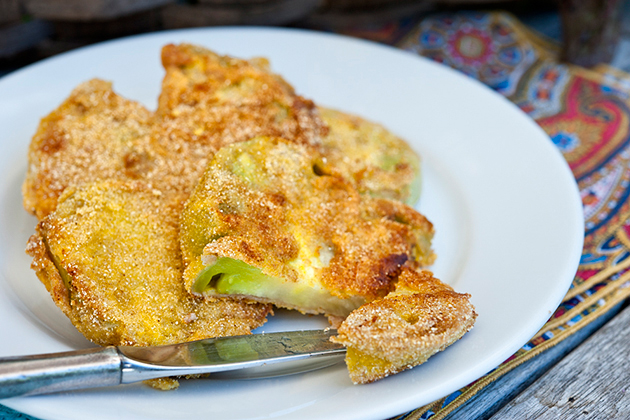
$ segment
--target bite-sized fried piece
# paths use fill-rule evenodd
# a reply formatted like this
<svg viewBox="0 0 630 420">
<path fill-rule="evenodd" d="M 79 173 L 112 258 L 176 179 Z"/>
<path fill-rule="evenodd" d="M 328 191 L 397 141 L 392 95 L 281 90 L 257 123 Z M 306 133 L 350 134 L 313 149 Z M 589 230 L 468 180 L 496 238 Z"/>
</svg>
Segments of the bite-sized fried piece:
<svg viewBox="0 0 630 420">
<path fill-rule="evenodd" d="M 421 180 L 420 171 L 420 158 L 406 142 L 389 131 L 382 126 L 354 115 L 320 107 L 320 115 L 329 128 L 328 134 L 322 138 L 323 152 L 331 166 L 335 168 L 341 175 L 352 182 L 360 193 L 382 198 L 387 198 L 401 201 L 414 206 L 420 195 Z"/>
<path fill-rule="evenodd" d="M 308 313 L 322 313 L 335 316 L 345 316 L 363 303 L 384 296 L 393 289 L 402 265 L 429 265 L 435 258 L 430 246 L 434 228 L 425 217 L 400 202 L 361 196 L 351 184 L 328 170 L 316 150 L 278 138 L 260 137 L 249 141 L 225 147 L 217 152 L 184 208 L 181 218 L 182 253 L 186 267 L 184 278 L 187 286 L 194 292 L 209 295 L 239 295 Z"/>
<path fill-rule="evenodd" d="M 160 345 L 218 336 L 246 334 L 252 329 L 263 324 L 271 308 L 263 304 L 231 299 L 205 298 L 188 294 L 181 280 L 182 266 L 178 233 L 178 213 L 171 206 L 179 207 L 179 198 L 163 194 L 141 182 L 104 181 L 67 188 L 61 196 L 56 210 L 39 223 L 36 234 L 31 237 L 27 250 L 34 258 L 32 266 L 58 305 L 82 334 L 95 343 L 102 345 Z"/>
<path fill-rule="evenodd" d="M 456 293 L 452 288 L 434 277 L 430 271 L 415 271 L 405 267 L 398 279 L 395 291 L 385 297 L 362 306 L 350 314 L 338 329 L 338 335 L 330 339 L 347 347 L 346 362 L 352 381 L 357 384 L 368 383 L 413 367 L 425 362 L 429 357 L 451 345 L 471 329 L 477 316 L 467 294 Z"/>
<path fill-rule="evenodd" d="M 37 131 L 30 144 L 28 156 L 28 172 L 23 187 L 24 207 L 41 219 L 54 210 L 59 196 L 67 186 L 89 181 L 111 178 L 132 178 L 142 176 L 143 165 L 139 156 L 134 159 L 133 146 L 137 139 L 149 134 L 152 113 L 138 103 L 121 97 L 112 91 L 111 84 L 101 80 L 95 79 L 79 85 L 59 107 L 41 121 Z"/>
</svg>

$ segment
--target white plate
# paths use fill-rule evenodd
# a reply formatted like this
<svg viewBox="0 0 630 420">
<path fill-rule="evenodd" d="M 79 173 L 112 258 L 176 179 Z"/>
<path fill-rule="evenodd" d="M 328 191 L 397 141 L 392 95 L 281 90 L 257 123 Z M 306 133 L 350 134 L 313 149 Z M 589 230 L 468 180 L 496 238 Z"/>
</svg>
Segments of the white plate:
<svg viewBox="0 0 630 420">
<path fill-rule="evenodd" d="M 112 80 L 118 93 L 154 108 L 163 72 L 159 62 L 161 45 L 171 42 L 193 42 L 236 57 L 267 56 L 275 69 L 294 85 L 299 93 L 321 104 L 355 113 L 382 123 L 411 143 L 424 157 L 424 190 L 420 208 L 435 224 L 437 233 L 434 245 L 439 258 L 433 269 L 437 276 L 464 292 L 469 292 L 480 316 L 474 329 L 464 338 L 420 367 L 367 386 L 352 386 L 343 365 L 284 378 L 232 381 L 205 380 L 185 381 L 177 391 L 159 392 L 140 385 L 68 393 L 59 395 L 3 400 L 2 404 L 44 419 L 176 419 L 205 418 L 228 419 L 381 419 L 410 410 L 455 391 L 491 370 L 529 340 L 551 315 L 571 283 L 582 250 L 583 222 L 578 189 L 564 160 L 541 129 L 511 103 L 475 81 L 439 65 L 399 50 L 340 36 L 285 29 L 230 28 L 164 32 L 105 43 L 52 58 L 0 79 L 0 264 L 0 356 L 62 351 L 89 345 L 55 307 L 29 267 L 29 259 L 22 251 L 36 221 L 21 209 L 20 186 L 26 170 L 26 149 L 40 119 L 58 105 L 79 82 L 95 77 Z M 263 328 L 267 331 L 325 326 L 324 319 L 284 314 Z"/>
</svg>

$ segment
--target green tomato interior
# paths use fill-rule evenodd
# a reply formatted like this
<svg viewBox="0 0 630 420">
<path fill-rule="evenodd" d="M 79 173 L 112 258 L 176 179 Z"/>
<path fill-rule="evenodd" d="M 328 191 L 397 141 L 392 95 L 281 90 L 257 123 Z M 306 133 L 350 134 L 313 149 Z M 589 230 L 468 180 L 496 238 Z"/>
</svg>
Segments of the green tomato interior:
<svg viewBox="0 0 630 420">
<path fill-rule="evenodd" d="M 231 258 L 223 257 L 201 271 L 194 282 L 193 291 L 198 293 L 230 295 L 239 295 L 254 298 L 283 307 L 298 309 L 303 312 L 318 313 L 323 312 L 330 315 L 346 316 L 353 310 L 364 303 L 364 299 L 357 296 L 345 299 L 334 296 L 319 284 L 314 284 L 304 281 L 289 281 L 276 277 L 266 275 L 258 268 Z"/>
</svg>

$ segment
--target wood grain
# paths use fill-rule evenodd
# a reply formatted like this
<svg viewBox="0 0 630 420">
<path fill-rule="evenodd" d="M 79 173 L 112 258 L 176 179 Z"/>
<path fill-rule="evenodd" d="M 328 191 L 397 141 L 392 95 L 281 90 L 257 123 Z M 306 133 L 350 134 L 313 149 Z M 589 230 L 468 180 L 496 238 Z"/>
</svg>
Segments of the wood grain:
<svg viewBox="0 0 630 420">
<path fill-rule="evenodd" d="M 542 377 L 493 416 L 492 420 L 519 418 L 538 419 L 630 419 L 630 306 L 619 314 Z"/>
<path fill-rule="evenodd" d="M 175 0 L 25 0 L 27 10 L 36 18 L 52 20 L 75 21 L 85 21 L 111 19 L 146 10 L 154 9 Z"/>
<path fill-rule="evenodd" d="M 562 359 L 598 330 L 621 310 L 623 304 L 618 304 L 562 341 L 539 355 L 530 359 L 490 384 L 465 403 L 446 416 L 445 420 L 485 420 L 489 418 L 549 370 Z"/>
<path fill-rule="evenodd" d="M 301 19 L 317 7 L 319 0 L 276 0 L 260 3 L 255 2 L 233 5 L 211 4 L 207 3 L 199 4 L 174 4 L 166 7 L 162 13 L 164 27 L 168 29 L 206 26 L 227 25 L 275 25 L 284 24 Z"/>
<path fill-rule="evenodd" d="M 20 17 L 21 17 L 19 1 L 17 0 L 0 0 L 0 24 L 15 22 L 19 21 Z"/>
</svg>

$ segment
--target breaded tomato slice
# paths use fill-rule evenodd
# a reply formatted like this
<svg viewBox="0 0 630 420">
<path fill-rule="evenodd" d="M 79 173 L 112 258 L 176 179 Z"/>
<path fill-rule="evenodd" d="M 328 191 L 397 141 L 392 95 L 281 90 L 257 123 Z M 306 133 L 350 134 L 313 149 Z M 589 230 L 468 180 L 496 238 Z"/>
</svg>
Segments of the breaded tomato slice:
<svg viewBox="0 0 630 420">
<path fill-rule="evenodd" d="M 209 298 L 191 295 L 185 290 L 182 280 L 182 263 L 179 248 L 177 198 L 166 195 L 139 182 L 104 181 L 67 188 L 61 196 L 56 210 L 39 223 L 36 234 L 31 237 L 27 251 L 34 258 L 32 267 L 51 294 L 55 302 L 85 337 L 99 345 L 156 345 L 176 343 L 210 337 L 246 334 L 252 329 L 262 325 L 271 308 L 267 305 L 228 298 Z"/>
<path fill-rule="evenodd" d="M 258 135 L 281 136 L 297 143 L 318 144 L 326 129 L 313 102 L 296 94 L 293 88 L 280 76 L 271 72 L 268 61 L 262 58 L 246 60 L 228 56 L 222 56 L 202 47 L 189 44 L 169 45 L 162 48 L 162 63 L 166 71 L 162 86 L 157 112 L 164 125 L 163 130 L 167 136 L 183 139 L 201 145 L 206 145 L 213 151 L 232 143 L 248 140 Z"/>
<path fill-rule="evenodd" d="M 80 84 L 61 105 L 42 120 L 30 144 L 28 154 L 28 170 L 23 187 L 24 208 L 41 219 L 54 210 L 59 196 L 68 186 L 102 179 L 131 179 L 142 177 L 149 165 L 148 157 L 135 150 L 138 142 L 150 132 L 152 113 L 138 103 L 119 96 L 112 89 L 111 83 L 97 79 Z"/>
<path fill-rule="evenodd" d="M 352 182 L 360 193 L 380 198 L 386 198 L 401 201 L 413 206 L 419 200 L 421 189 L 421 172 L 420 157 L 404 140 L 398 137 L 384 127 L 355 115 L 319 107 L 320 115 L 329 128 L 328 134 L 322 138 L 323 153 L 331 166 L 335 168 L 343 177 Z"/>
<path fill-rule="evenodd" d="M 343 317 L 364 303 L 384 296 L 394 289 L 397 277 L 404 265 L 415 267 L 429 265 L 435 258 L 430 246 L 434 227 L 424 216 L 400 202 L 361 196 L 349 182 L 331 172 L 315 150 L 279 138 L 262 137 L 226 147 L 217 152 L 184 208 L 181 218 L 182 253 L 186 267 L 184 277 L 186 285 L 192 292 L 207 296 L 235 295 L 301 311 Z"/>
</svg>

